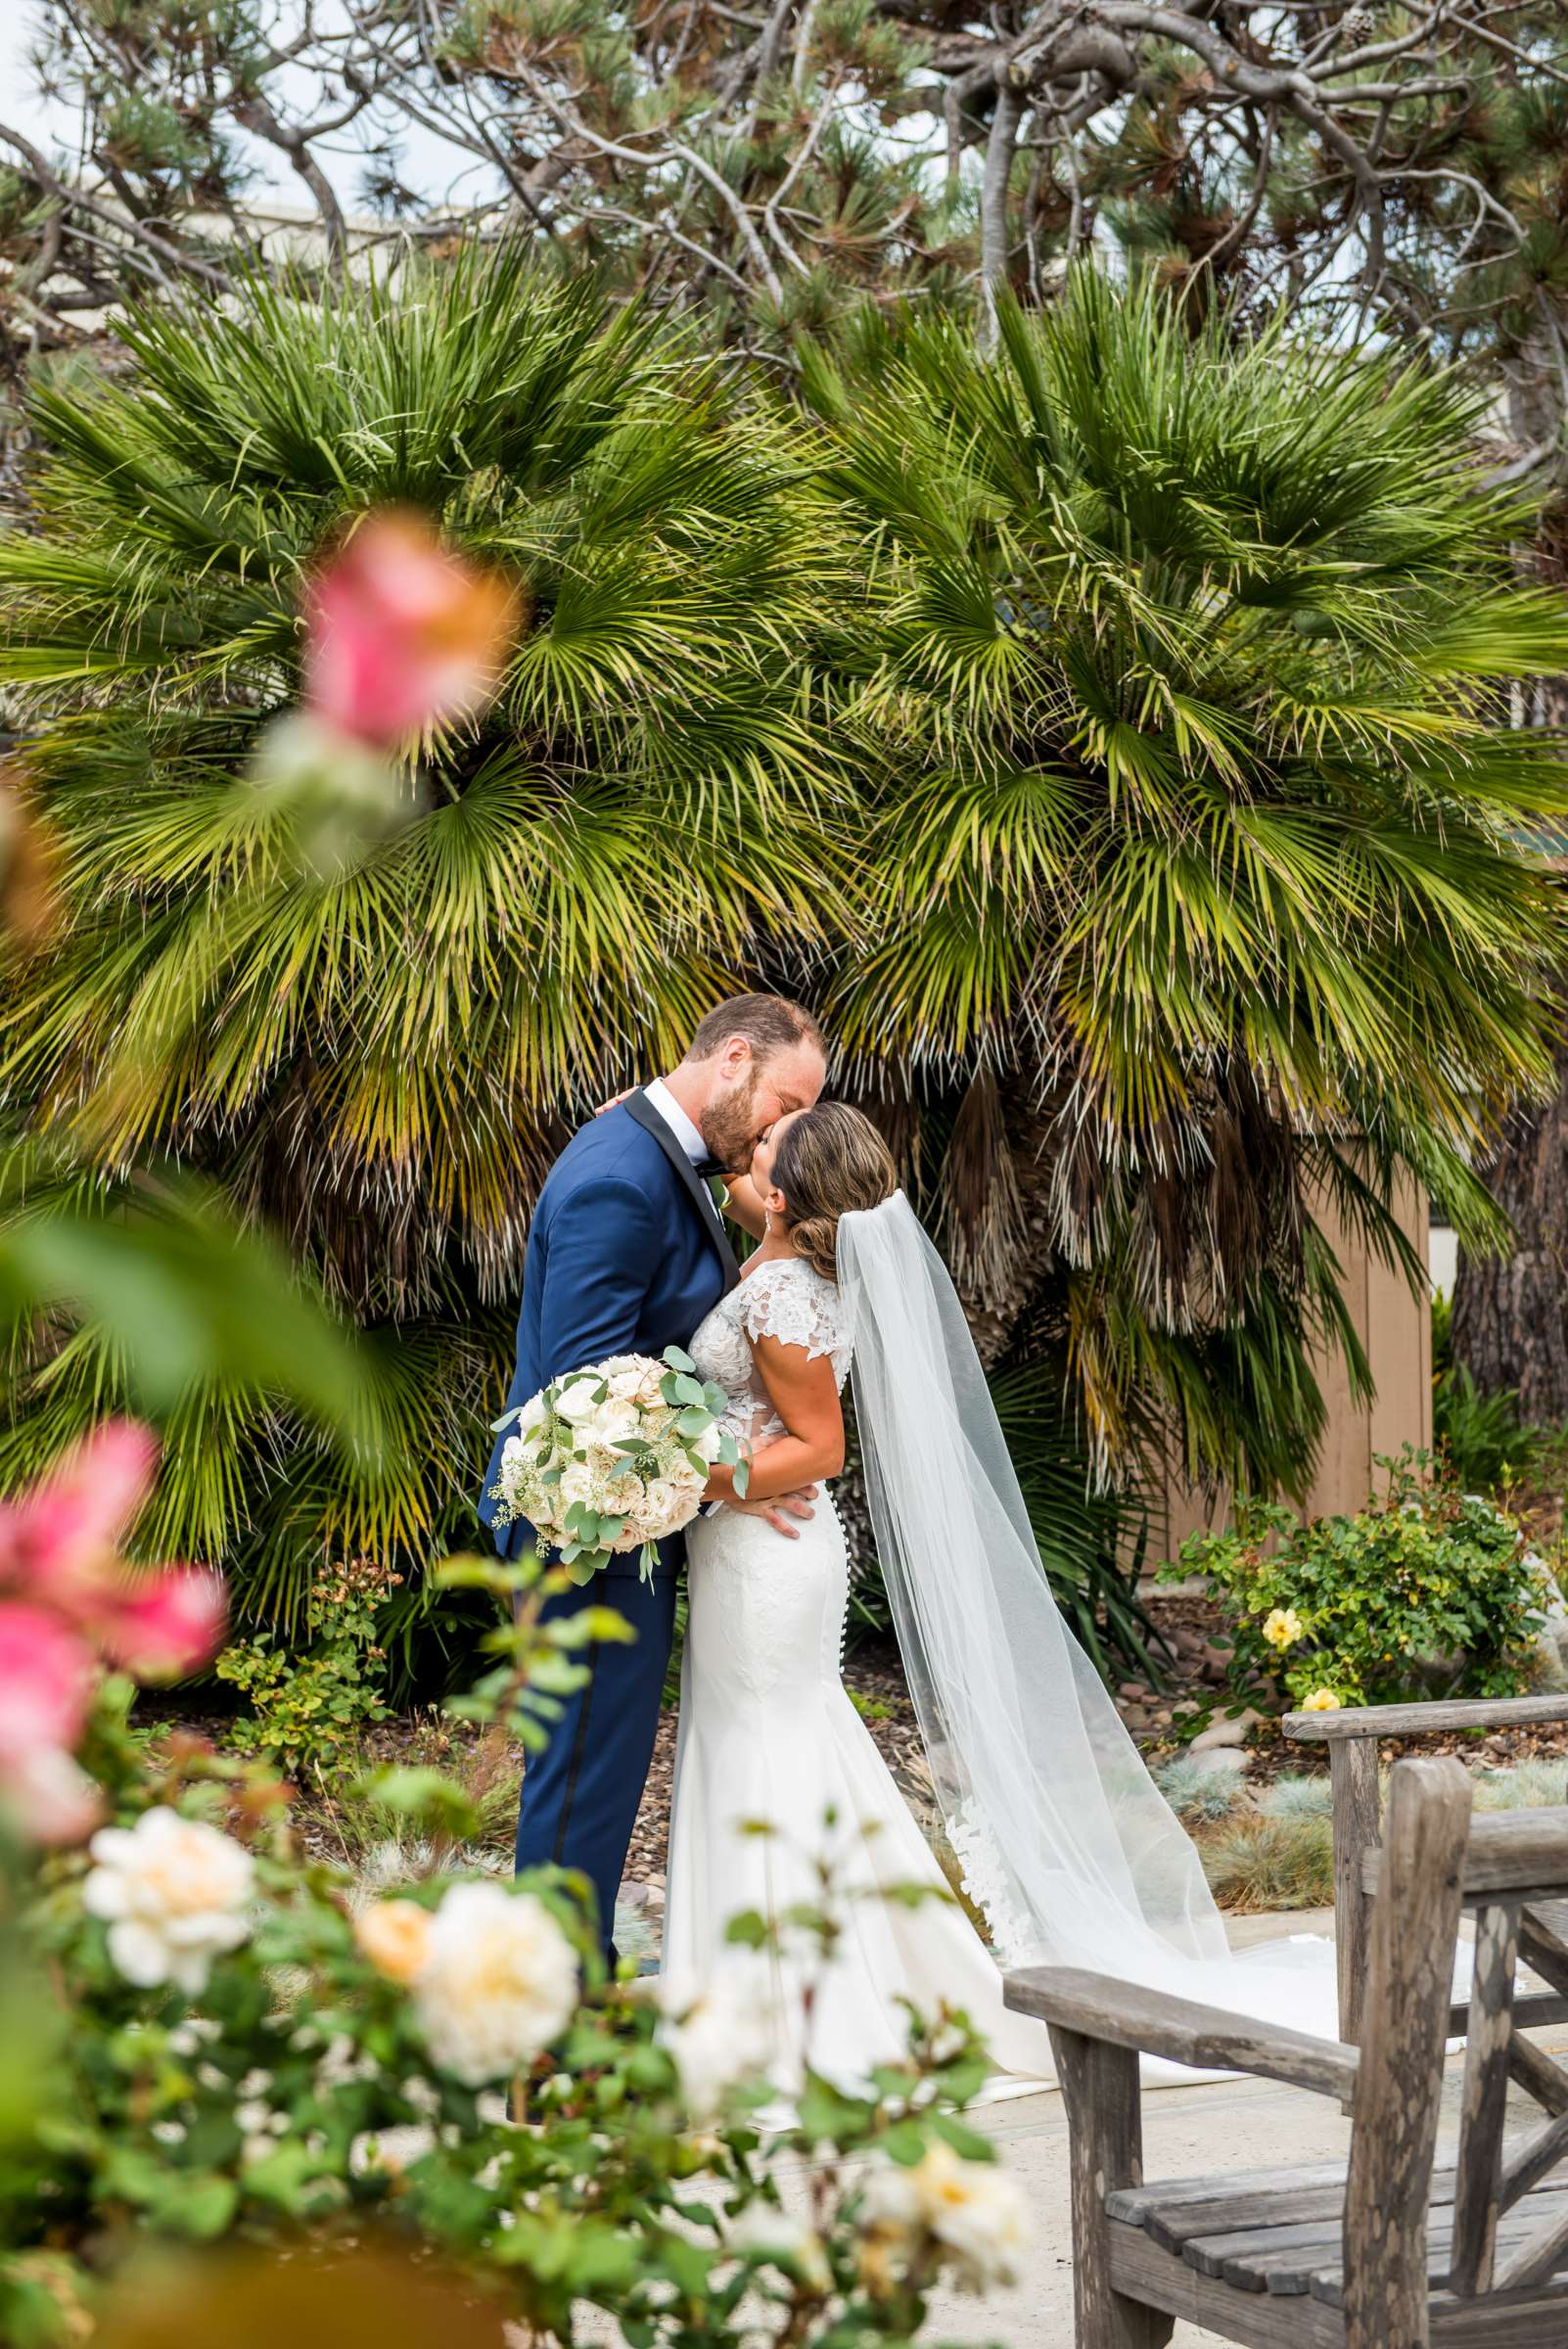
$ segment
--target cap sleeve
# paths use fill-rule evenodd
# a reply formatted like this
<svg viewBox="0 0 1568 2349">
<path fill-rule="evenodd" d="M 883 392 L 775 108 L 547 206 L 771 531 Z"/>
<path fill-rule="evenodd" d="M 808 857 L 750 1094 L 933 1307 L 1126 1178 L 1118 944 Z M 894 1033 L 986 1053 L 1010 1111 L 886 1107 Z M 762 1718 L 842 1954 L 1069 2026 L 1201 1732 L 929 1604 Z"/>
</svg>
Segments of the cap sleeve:
<svg viewBox="0 0 1568 2349">
<path fill-rule="evenodd" d="M 740 1283 L 741 1318 L 748 1337 L 756 1341 L 764 1337 L 802 1348 L 811 1359 L 834 1354 L 843 1339 L 838 1290 L 806 1262 L 781 1259 L 760 1268 Z"/>
</svg>

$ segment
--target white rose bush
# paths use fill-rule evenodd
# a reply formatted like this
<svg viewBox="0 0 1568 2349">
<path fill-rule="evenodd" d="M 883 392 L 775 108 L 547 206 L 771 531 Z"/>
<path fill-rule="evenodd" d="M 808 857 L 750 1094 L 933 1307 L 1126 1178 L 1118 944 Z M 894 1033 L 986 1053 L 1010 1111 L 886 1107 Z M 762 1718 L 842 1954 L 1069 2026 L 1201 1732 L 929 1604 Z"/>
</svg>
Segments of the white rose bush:
<svg viewBox="0 0 1568 2349">
<path fill-rule="evenodd" d="M 429 1870 L 374 1896 L 300 1847 L 287 1785 L 195 1736 L 138 1734 L 128 1678 L 106 1675 L 70 1760 L 94 1790 L 75 1840 L 0 1833 L 0 2337 L 10 2349 L 62 2349 L 84 2338 L 143 2251 L 228 2243 L 453 2263 L 531 2332 L 570 2341 L 585 2302 L 641 2349 L 720 2349 L 786 2336 L 801 2349 L 853 2349 L 918 2339 L 933 2287 L 1002 2282 L 1017 2270 L 1023 2207 L 960 2110 L 985 2078 L 984 2051 L 961 2016 L 912 2017 L 907 2053 L 853 2094 L 810 2073 L 787 2105 L 769 2075 L 771 2034 L 754 1987 L 778 1948 L 804 1980 L 845 1922 L 826 1864 L 819 1908 L 774 1932 L 754 1915 L 733 1920 L 734 1966 L 705 1998 L 608 1974 L 574 1880 L 544 1868 L 511 1882 L 444 1875 L 439 1862 L 480 1828 L 466 1789 L 435 1770 L 386 1767 L 344 1798 L 407 1824 Z M 451 1561 L 442 1578 L 495 1599 L 492 1667 L 460 1710 L 536 1742 L 551 1704 L 576 1682 L 583 1638 L 624 1635 L 614 1612 L 591 1603 L 563 1620 L 542 1613 L 571 1571 L 528 1559 Z M 790 2214 L 806 2177 L 810 2215 Z"/>
<path fill-rule="evenodd" d="M 612 1555 L 639 1552 L 643 1576 L 652 1576 L 657 1543 L 686 1527 L 697 1514 L 712 1467 L 719 1461 L 734 1468 L 736 1491 L 745 1495 L 747 1470 L 736 1439 L 719 1425 L 730 1406 L 722 1388 L 699 1378 L 691 1356 L 671 1346 L 660 1360 L 640 1356 L 617 1357 L 568 1374 L 493 1423 L 492 1433 L 516 1426 L 503 1446 L 493 1497 L 500 1524 L 524 1520 L 555 1550 L 572 1583 L 584 1586 Z"/>
<path fill-rule="evenodd" d="M 83 1886 L 83 1906 L 89 1913 L 109 1920 L 108 1947 L 113 1963 L 129 1982 L 148 1988 L 170 1982 L 191 1995 L 205 1989 L 212 1957 L 245 1941 L 250 1929 L 249 1908 L 254 1880 L 254 1862 L 243 1845 L 210 1824 L 160 1804 L 142 1814 L 132 1828 L 104 1827 L 92 1837 L 89 1850 L 95 1864 Z"/>
</svg>

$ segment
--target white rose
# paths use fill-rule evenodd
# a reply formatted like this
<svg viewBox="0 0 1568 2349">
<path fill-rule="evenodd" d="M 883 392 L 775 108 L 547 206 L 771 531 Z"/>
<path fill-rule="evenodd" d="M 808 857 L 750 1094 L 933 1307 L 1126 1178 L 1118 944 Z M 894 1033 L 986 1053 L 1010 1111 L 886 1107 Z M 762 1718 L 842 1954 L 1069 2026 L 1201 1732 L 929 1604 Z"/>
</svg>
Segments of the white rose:
<svg viewBox="0 0 1568 2349">
<path fill-rule="evenodd" d="M 609 1392 L 612 1399 L 623 1402 L 636 1403 L 642 1399 L 642 1393 L 645 1382 L 645 1374 L 639 1365 L 617 1370 L 608 1380 Z"/>
<path fill-rule="evenodd" d="M 145 1813 L 131 1829 L 102 1828 L 88 1847 L 95 1863 L 82 1891 L 87 1911 L 109 1921 L 109 1952 L 117 1971 L 140 1988 L 171 1981 L 190 1996 L 205 1988 L 213 1956 L 242 1944 L 252 1928 L 246 1911 L 254 1890 L 254 1867 L 251 1855 L 236 1840 L 208 1823 L 187 1819 L 161 1805 Z"/>
<path fill-rule="evenodd" d="M 663 1366 L 656 1363 L 651 1363 L 642 1370 L 635 1398 L 645 1408 L 664 1405 L 663 1382 L 667 1373 Z"/>
<path fill-rule="evenodd" d="M 573 1426 L 593 1417 L 600 1405 L 599 1381 L 596 1377 L 578 1376 L 568 1382 L 558 1399 L 556 1406 L 557 1415 Z"/>
<path fill-rule="evenodd" d="M 579 1423 L 578 1432 L 583 1441 L 610 1449 L 631 1441 L 639 1432 L 640 1420 L 638 1410 L 630 1404 L 611 1397 L 588 1420 Z"/>
<path fill-rule="evenodd" d="M 542 1390 L 530 1398 L 522 1407 L 516 1426 L 518 1436 L 526 1441 L 536 1438 L 550 1415 Z"/>
<path fill-rule="evenodd" d="M 563 1513 L 578 1501 L 593 1507 L 596 1498 L 597 1479 L 593 1468 L 587 1462 L 576 1462 L 564 1471 L 557 1489 Z"/>
<path fill-rule="evenodd" d="M 526 2065 L 567 2027 L 579 1995 L 577 1959 L 565 1933 L 539 1899 L 490 1882 L 459 1884 L 446 1893 L 435 1914 L 425 1959 L 412 1985 L 416 2014 L 435 2062 L 472 2088 L 507 2076 Z"/>
<path fill-rule="evenodd" d="M 913 2167 L 885 2163 L 871 2171 L 864 2192 L 864 2215 L 871 2226 L 905 2236 L 930 2236 L 945 2250 L 957 2283 L 976 2291 L 1019 2281 L 1028 2245 L 1028 2205 L 1019 2184 L 992 2163 L 967 2161 L 938 2141 Z"/>
<path fill-rule="evenodd" d="M 660 1978 L 655 1994 L 664 2015 L 657 2036 L 674 2062 L 685 2108 L 692 2119 L 704 2121 L 716 2116 L 732 2087 L 766 2070 L 775 2053 L 775 2019 L 764 1965 L 738 1955 L 729 1958 L 705 1995 L 690 2004 L 677 1983 Z"/>
<path fill-rule="evenodd" d="M 832 2287 L 832 2274 L 821 2239 L 804 2219 L 767 2203 L 757 2200 L 729 2220 L 724 2233 L 724 2249 L 740 2257 L 748 2254 L 786 2259 L 797 2267 L 812 2289 L 825 2292 Z"/>
<path fill-rule="evenodd" d="M 349 2173 L 356 2177 L 379 2173 L 395 2177 L 435 2149 L 437 2142 L 436 2131 L 426 2123 L 396 2125 L 361 2134 L 350 2142 L 348 2157 Z"/>
<path fill-rule="evenodd" d="M 538 1466 L 536 1451 L 525 1439 L 513 1436 L 503 1444 L 498 1469 L 498 1480 L 503 1494 L 510 1497 L 525 1486 Z"/>
<path fill-rule="evenodd" d="M 684 1488 L 671 1479 L 662 1478 L 648 1482 L 638 1521 L 659 1538 L 679 1529 L 692 1515 L 690 1487 Z"/>
<path fill-rule="evenodd" d="M 715 1422 L 693 1440 L 693 1448 L 710 1465 L 718 1459 L 722 1439 L 719 1426 Z"/>
</svg>

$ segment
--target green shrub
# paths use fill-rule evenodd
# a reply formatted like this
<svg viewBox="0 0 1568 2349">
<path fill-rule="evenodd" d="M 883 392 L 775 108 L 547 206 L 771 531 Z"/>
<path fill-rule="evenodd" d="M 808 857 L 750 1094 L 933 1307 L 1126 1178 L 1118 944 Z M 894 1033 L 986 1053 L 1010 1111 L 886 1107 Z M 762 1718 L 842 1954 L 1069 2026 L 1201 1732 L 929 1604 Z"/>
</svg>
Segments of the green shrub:
<svg viewBox="0 0 1568 2349">
<path fill-rule="evenodd" d="M 306 1643 L 300 1648 L 279 1632 L 263 1631 L 223 1650 L 215 1662 L 216 1677 L 240 1689 L 251 1711 L 236 1726 L 234 1742 L 276 1763 L 294 1774 L 323 1773 L 354 1755 L 363 1727 L 388 1716 L 383 1694 L 387 1658 L 377 1639 L 377 1612 L 399 1578 L 365 1559 L 321 1569 L 312 1584 L 308 1601 Z"/>
<path fill-rule="evenodd" d="M 1332 1904 L 1334 1892 L 1331 1820 L 1323 1817 L 1275 1818 L 1253 1815 L 1204 1839 L 1199 1846 L 1208 1882 L 1220 1907 L 1234 1912 L 1321 1908 Z"/>
<path fill-rule="evenodd" d="M 1254 1500 L 1239 1502 L 1230 1531 L 1189 1537 L 1168 1578 L 1202 1576 L 1226 1615 L 1231 1642 L 1227 1681 L 1236 1697 L 1282 1694 L 1295 1704 L 1328 1706 L 1415 1700 L 1445 1692 L 1489 1697 L 1515 1693 L 1541 1615 L 1542 1570 L 1517 1520 L 1491 1500 L 1461 1490 L 1448 1465 L 1407 1450 L 1398 1460 L 1385 1460 L 1390 1487 L 1359 1512 L 1301 1523 L 1287 1507 Z"/>
<path fill-rule="evenodd" d="M 1244 1800 L 1245 1792 L 1237 1773 L 1206 1767 L 1201 1757 L 1181 1756 L 1166 1764 L 1156 1774 L 1160 1792 L 1179 1819 L 1190 1828 L 1212 1823 L 1230 1818 Z"/>
<path fill-rule="evenodd" d="M 1293 1774 L 1280 1777 L 1260 1792 L 1256 1799 L 1258 1810 L 1267 1817 L 1278 1820 L 1298 1820 L 1330 1818 L 1332 1809 L 1332 1789 L 1327 1774 Z"/>
<path fill-rule="evenodd" d="M 1497 1491 L 1526 1467 L 1541 1442 L 1541 1431 L 1518 1418 L 1516 1391 L 1482 1394 L 1467 1366 L 1451 1366 L 1434 1381 L 1433 1434 L 1456 1480 L 1468 1490 Z"/>
<path fill-rule="evenodd" d="M 1499 1811 L 1561 1806 L 1568 1801 L 1568 1759 L 1560 1757 L 1526 1760 L 1506 1770 L 1486 1771 L 1475 1780 L 1474 1807 L 1479 1811 Z"/>
<path fill-rule="evenodd" d="M 245 2245 L 325 2280 L 355 2249 L 456 2269 L 470 2296 L 531 2339 L 578 2339 L 585 2305 L 597 2332 L 650 2349 L 729 2349 L 760 2303 L 795 2349 L 867 2349 L 918 2340 L 936 2287 L 1009 2281 L 1024 2227 L 1024 2199 L 961 2111 L 987 2076 L 985 2050 L 960 2015 L 911 2016 L 905 2052 L 876 2068 L 871 2094 L 851 2093 L 809 2073 L 787 2125 L 760 2129 L 759 2113 L 781 2110 L 764 2039 L 732 1975 L 698 2003 L 641 1995 L 624 1961 L 614 1978 L 561 1870 L 454 1880 L 450 1864 L 483 1826 L 471 1787 L 433 1768 L 389 1767 L 344 1797 L 394 1816 L 425 1852 L 417 1872 L 367 1888 L 301 1851 L 290 1794 L 258 1767 L 186 1736 L 157 1755 L 126 1729 L 129 1681 L 104 1684 L 81 1751 L 114 1829 L 83 1848 L 27 1853 L 0 1832 L 0 2341 L 24 2349 L 67 2349 L 146 2289 L 147 2262 Z M 545 1621 L 541 1602 L 567 1586 L 530 1559 L 513 1568 L 474 1559 L 447 1571 L 497 1605 L 485 1676 L 460 1712 L 535 1751 L 561 1695 L 583 1684 L 582 1636 L 627 1635 L 605 1609 Z M 737 1918 L 729 1934 L 812 1980 L 858 1899 L 826 1855 L 818 1904 L 776 1927 Z M 939 2231 L 953 2188 L 993 2225 L 971 2242 Z M 810 2217 L 791 2217 L 782 2200 L 808 2166 Z M 901 2171 L 912 2181 L 896 2206 L 870 2197 Z M 140 1887 L 139 1923 L 127 1922 L 126 1884 Z M 469 1962 L 477 1932 L 497 1962 Z"/>
</svg>

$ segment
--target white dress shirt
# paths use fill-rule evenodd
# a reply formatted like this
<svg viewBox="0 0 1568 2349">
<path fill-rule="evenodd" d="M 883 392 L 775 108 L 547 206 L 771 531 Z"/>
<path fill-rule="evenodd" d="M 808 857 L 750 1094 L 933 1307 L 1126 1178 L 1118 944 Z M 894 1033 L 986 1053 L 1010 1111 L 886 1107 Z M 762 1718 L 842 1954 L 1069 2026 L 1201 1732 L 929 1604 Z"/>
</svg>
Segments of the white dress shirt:
<svg viewBox="0 0 1568 2349">
<path fill-rule="evenodd" d="M 710 1160 L 713 1155 L 699 1128 L 675 1098 L 663 1079 L 655 1079 L 644 1087 L 645 1098 L 671 1129 L 684 1154 L 695 1167 Z"/>
</svg>

